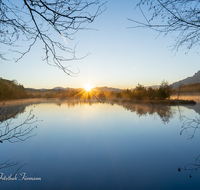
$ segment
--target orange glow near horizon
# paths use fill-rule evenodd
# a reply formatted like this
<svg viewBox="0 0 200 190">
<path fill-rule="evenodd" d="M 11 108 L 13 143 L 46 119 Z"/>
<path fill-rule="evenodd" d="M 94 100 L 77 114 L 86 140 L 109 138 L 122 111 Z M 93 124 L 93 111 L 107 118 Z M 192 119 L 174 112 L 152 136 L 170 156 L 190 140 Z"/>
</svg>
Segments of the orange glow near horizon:
<svg viewBox="0 0 200 190">
<path fill-rule="evenodd" d="M 85 83 L 84 88 L 88 93 L 92 88 L 92 85 L 90 84 L 86 84 Z"/>
</svg>

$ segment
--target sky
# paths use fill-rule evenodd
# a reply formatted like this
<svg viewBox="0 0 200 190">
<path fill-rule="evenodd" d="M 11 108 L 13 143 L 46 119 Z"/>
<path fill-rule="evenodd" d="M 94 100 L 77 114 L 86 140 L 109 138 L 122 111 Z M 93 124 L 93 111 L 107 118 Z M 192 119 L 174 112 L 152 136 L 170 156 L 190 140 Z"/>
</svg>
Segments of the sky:
<svg viewBox="0 0 200 190">
<path fill-rule="evenodd" d="M 83 59 L 67 62 L 65 65 L 70 67 L 73 71 L 81 70 L 76 78 L 67 75 L 61 70 L 55 67 L 50 66 L 44 61 L 42 61 L 42 57 L 44 57 L 43 46 L 41 42 L 36 43 L 32 50 L 20 60 L 18 62 L 10 61 L 1 61 L 0 66 L 0 77 L 10 80 L 16 80 L 27 88 L 37 88 L 35 89 L 45 88 L 50 89 L 58 86 L 74 88 L 81 88 L 87 83 L 100 87 L 105 86 L 124 89 L 133 88 L 139 83 L 145 86 L 158 85 L 164 80 L 172 83 L 193 75 L 199 70 L 199 60 L 198 49 L 191 49 L 187 55 L 183 49 L 177 52 L 172 51 L 171 45 L 174 45 L 175 33 L 167 36 L 160 35 L 158 38 L 158 32 L 145 28 L 128 28 L 136 25 L 126 18 L 134 19 L 145 23 L 145 19 L 139 9 L 134 9 L 139 0 L 126 0 L 122 1 L 108 0 L 106 5 L 107 9 L 104 13 L 98 16 L 92 24 L 87 26 L 97 30 L 91 30 L 79 31 L 75 36 L 73 41 L 66 39 L 68 47 L 73 47 L 77 42 L 77 56 L 80 57 L 91 54 Z M 141 7 L 147 17 L 152 15 L 147 11 L 147 7 Z M 63 40 L 63 45 L 65 42 L 62 36 L 56 36 L 59 40 Z"/>
</svg>

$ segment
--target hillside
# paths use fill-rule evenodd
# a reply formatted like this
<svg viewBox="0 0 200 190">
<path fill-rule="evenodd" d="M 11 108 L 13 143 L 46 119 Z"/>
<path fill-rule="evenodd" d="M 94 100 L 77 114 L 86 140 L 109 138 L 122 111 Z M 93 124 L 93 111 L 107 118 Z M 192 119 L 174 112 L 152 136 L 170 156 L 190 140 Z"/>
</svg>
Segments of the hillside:
<svg viewBox="0 0 200 190">
<path fill-rule="evenodd" d="M 74 88 L 70 88 L 68 87 L 64 88 L 59 86 L 60 87 L 55 87 L 51 90 L 69 90 Z"/>
<path fill-rule="evenodd" d="M 23 85 L 18 84 L 17 81 L 14 80 L 12 81 L 1 78 L 0 79 L 0 100 L 13 99 L 26 98 L 27 96 L 27 94 L 23 86 Z"/>
<path fill-rule="evenodd" d="M 173 88 L 176 88 L 180 86 L 181 85 L 185 85 L 189 84 L 200 83 L 200 71 L 198 71 L 198 72 L 193 75 L 194 76 L 188 77 L 186 78 L 177 82 L 175 82 L 171 84 Z"/>
<path fill-rule="evenodd" d="M 93 88 L 94 90 L 103 91 L 123 91 L 121 89 L 109 87 L 103 86 L 105 87 L 97 87 Z"/>
<path fill-rule="evenodd" d="M 173 89 L 177 91 L 178 91 L 179 89 L 180 93 L 200 93 L 200 83 L 195 83 L 193 84 L 181 85 L 181 87 L 176 89 Z"/>
</svg>

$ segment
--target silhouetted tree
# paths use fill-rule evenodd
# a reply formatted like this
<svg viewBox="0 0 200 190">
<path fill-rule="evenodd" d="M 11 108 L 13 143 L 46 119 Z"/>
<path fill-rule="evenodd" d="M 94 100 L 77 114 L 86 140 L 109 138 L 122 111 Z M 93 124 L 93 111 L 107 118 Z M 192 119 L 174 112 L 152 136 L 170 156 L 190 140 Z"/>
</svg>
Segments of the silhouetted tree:
<svg viewBox="0 0 200 190">
<path fill-rule="evenodd" d="M 156 95 L 156 90 L 151 87 L 150 86 L 147 90 L 147 95 L 149 98 L 150 99 L 155 99 Z"/>
<path fill-rule="evenodd" d="M 146 94 L 147 96 L 146 92 L 146 88 L 142 85 L 138 83 L 139 84 L 135 87 L 134 92 L 134 97 L 139 100 L 142 99 L 146 98 Z"/>
<path fill-rule="evenodd" d="M 131 90 L 127 89 L 123 91 L 122 92 L 122 97 L 125 98 L 131 98 L 132 96 Z"/>
<path fill-rule="evenodd" d="M 141 91 L 145 90 L 145 87 L 142 85 L 138 83 L 138 84 L 135 88 L 136 91 Z"/>
<path fill-rule="evenodd" d="M 168 83 L 168 82 L 163 80 L 161 83 L 161 85 L 160 85 L 158 90 L 157 91 L 157 98 L 160 99 L 169 99 L 171 95 L 172 92 L 171 87 Z"/>
<path fill-rule="evenodd" d="M 176 36 L 175 40 L 174 49 L 178 51 L 179 47 L 185 45 L 188 51 L 195 46 L 199 47 L 200 33 L 200 0 L 178 0 L 174 1 L 170 0 L 140 0 L 137 5 L 140 9 L 143 15 L 146 20 L 146 23 L 133 19 L 129 19 L 138 25 L 132 28 L 139 27 L 150 28 L 155 30 L 166 35 L 173 32 Z M 150 8 L 148 10 L 153 12 L 151 17 L 147 18 L 146 14 L 142 11 L 141 7 L 146 4 Z M 160 18 L 162 22 L 159 22 Z"/>
<path fill-rule="evenodd" d="M 30 51 L 37 41 L 41 41 L 44 45 L 45 59 L 48 64 L 56 66 L 64 71 L 66 74 L 71 75 L 75 74 L 67 67 L 63 66 L 63 62 L 77 59 L 75 53 L 75 49 L 69 48 L 57 39 L 50 33 L 54 33 L 58 35 L 66 41 L 66 39 L 73 39 L 74 34 L 80 30 L 85 29 L 87 23 L 93 22 L 95 18 L 105 10 L 104 4 L 98 0 L 54 0 L 50 1 L 44 0 L 30 0 L 14 1 L 0 0 L 0 21 L 1 25 L 0 32 L 0 43 L 1 45 L 0 60 L 7 60 L 4 50 L 6 49 L 11 51 L 11 53 L 15 52 L 20 54 L 15 60 L 17 61 Z M 26 42 L 28 46 L 26 50 L 19 50 L 20 43 L 17 42 L 23 42 L 23 48 Z M 66 55 L 64 56 L 60 55 L 61 51 Z M 68 57 L 64 57 L 68 54 Z"/>
</svg>

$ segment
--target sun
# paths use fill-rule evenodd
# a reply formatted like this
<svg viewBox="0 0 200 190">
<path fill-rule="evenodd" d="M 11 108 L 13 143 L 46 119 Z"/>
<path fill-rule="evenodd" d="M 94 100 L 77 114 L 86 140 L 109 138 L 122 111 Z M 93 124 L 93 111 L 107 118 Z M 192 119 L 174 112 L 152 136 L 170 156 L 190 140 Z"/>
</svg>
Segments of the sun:
<svg viewBox="0 0 200 190">
<path fill-rule="evenodd" d="M 92 88 L 92 85 L 90 84 L 86 84 L 85 83 L 84 88 L 88 93 Z"/>
</svg>

